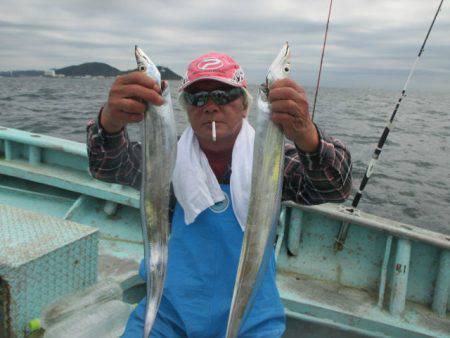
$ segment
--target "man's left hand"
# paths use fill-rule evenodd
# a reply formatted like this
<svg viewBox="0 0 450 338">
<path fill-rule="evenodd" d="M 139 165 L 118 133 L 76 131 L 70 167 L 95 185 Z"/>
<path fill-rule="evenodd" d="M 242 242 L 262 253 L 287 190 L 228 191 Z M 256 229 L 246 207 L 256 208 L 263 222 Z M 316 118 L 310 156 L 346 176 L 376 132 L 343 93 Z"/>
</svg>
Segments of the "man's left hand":
<svg viewBox="0 0 450 338">
<path fill-rule="evenodd" d="M 311 119 L 309 114 L 308 103 L 305 90 L 291 79 L 283 79 L 275 82 L 270 88 L 268 97 L 271 107 L 273 122 L 279 125 L 287 138 L 293 141 L 300 150 L 311 153 L 317 150 L 319 143 L 319 138 L 317 130 Z"/>
</svg>

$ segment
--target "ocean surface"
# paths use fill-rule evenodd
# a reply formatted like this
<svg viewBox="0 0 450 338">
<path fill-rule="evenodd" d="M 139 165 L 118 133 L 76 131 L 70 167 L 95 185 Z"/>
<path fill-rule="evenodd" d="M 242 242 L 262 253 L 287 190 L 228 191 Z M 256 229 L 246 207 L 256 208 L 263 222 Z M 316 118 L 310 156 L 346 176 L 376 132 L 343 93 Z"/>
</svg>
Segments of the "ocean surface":
<svg viewBox="0 0 450 338">
<path fill-rule="evenodd" d="M 371 179 L 368 184 L 359 206 L 361 210 L 398 221 L 445 233 L 450 235 L 450 97 L 447 93 L 410 91 L 402 104 L 397 115 L 395 128 L 390 134 Z M 107 100 L 109 88 L 115 79 L 109 78 L 0 78 L 0 126 L 25 130 L 85 143 L 86 122 L 91 118 L 95 118 L 101 106 Z M 397 90 L 321 88 L 314 120 L 328 135 L 339 138 L 346 143 L 351 152 L 354 164 L 353 175 L 353 191 L 358 187 L 376 144 L 397 101 L 401 88 Z M 171 80 L 170 84 L 174 98 L 178 134 L 180 134 L 188 123 L 185 114 L 177 104 L 175 97 L 179 82 Z M 135 125 L 129 128 L 131 139 L 139 140 L 139 127 Z M 313 89 L 306 87 L 312 108 Z M 251 124 L 255 116 L 254 109 L 248 116 Z M 255 94 L 257 86 L 250 86 L 250 91 Z"/>
</svg>

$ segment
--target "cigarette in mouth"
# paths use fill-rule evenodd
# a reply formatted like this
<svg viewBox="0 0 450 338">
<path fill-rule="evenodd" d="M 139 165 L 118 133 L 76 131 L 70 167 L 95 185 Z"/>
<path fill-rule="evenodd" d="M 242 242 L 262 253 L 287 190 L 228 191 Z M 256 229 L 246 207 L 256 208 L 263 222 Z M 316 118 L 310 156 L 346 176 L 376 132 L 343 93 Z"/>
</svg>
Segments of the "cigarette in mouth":
<svg viewBox="0 0 450 338">
<path fill-rule="evenodd" d="M 215 121 L 212 121 L 212 141 L 215 142 L 216 140 L 216 125 Z"/>
</svg>

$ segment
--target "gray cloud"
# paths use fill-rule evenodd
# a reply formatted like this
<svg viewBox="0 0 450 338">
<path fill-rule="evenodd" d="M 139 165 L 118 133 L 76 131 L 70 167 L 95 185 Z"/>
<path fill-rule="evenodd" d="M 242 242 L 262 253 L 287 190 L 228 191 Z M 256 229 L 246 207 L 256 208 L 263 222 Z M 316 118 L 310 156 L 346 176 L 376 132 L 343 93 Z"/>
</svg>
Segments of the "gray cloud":
<svg viewBox="0 0 450 338">
<path fill-rule="evenodd" d="M 250 82 L 260 82 L 268 66 L 283 42 L 287 40 L 292 45 L 294 78 L 307 85 L 314 84 L 318 66 L 328 5 L 328 1 L 247 1 L 208 2 L 202 1 L 117 1 L 68 0 L 60 2 L 45 0 L 3 0 L 0 5 L 0 70 L 54 68 L 90 61 L 106 62 L 120 69 L 134 68 L 132 49 L 135 43 L 141 45 L 155 61 L 169 67 L 182 74 L 188 62 L 199 54 L 213 50 L 229 53 L 244 66 Z M 379 86 L 401 86 L 413 62 L 439 1 L 400 0 L 396 1 L 343 0 L 334 4 L 324 68 L 323 85 L 353 85 L 357 83 Z M 450 62 L 448 57 L 450 50 L 450 17 L 445 7 L 440 15 L 417 73 L 417 82 L 424 87 L 449 86 Z"/>
</svg>

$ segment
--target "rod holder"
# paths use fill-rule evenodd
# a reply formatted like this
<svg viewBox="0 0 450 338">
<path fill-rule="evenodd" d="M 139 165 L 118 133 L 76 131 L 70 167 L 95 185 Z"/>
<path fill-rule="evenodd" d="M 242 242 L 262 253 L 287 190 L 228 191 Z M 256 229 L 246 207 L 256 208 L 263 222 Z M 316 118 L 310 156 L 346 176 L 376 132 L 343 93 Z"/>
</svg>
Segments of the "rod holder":
<svg viewBox="0 0 450 338">
<path fill-rule="evenodd" d="M 410 262 L 411 252 L 411 244 L 410 240 L 399 238 L 397 242 L 396 254 L 395 256 L 391 290 L 390 303 L 389 310 L 392 315 L 397 316 L 401 316 L 404 311 L 406 302 L 407 286 Z"/>
<path fill-rule="evenodd" d="M 350 225 L 350 221 L 342 221 L 342 222 L 339 228 L 338 233 L 335 239 L 334 248 L 335 252 L 344 250 L 346 240 L 347 238 Z M 349 215 L 360 216 L 360 214 L 359 210 L 353 207 L 341 206 L 339 209 L 339 211 L 345 214 Z"/>
</svg>

